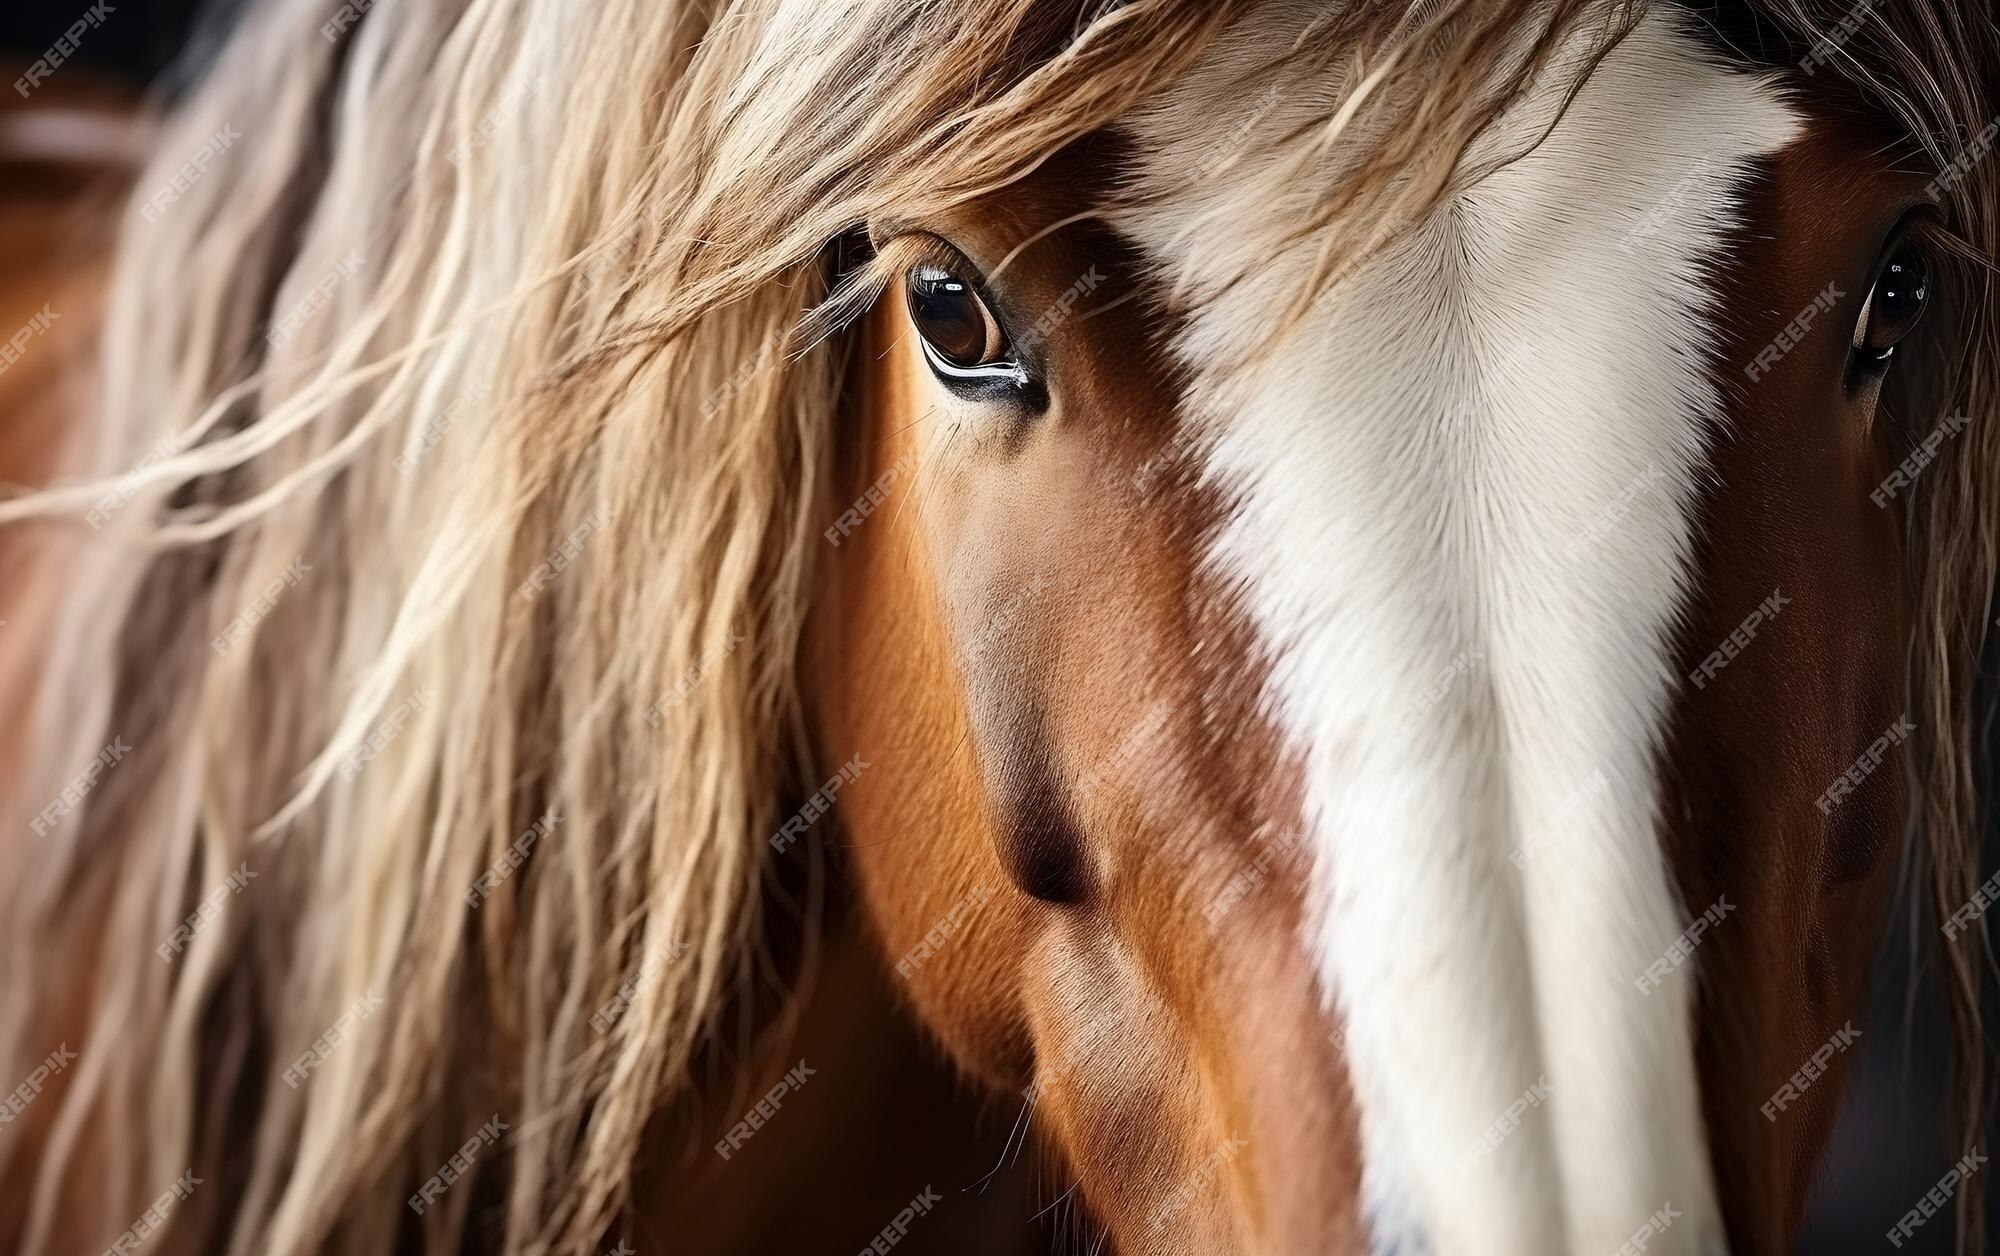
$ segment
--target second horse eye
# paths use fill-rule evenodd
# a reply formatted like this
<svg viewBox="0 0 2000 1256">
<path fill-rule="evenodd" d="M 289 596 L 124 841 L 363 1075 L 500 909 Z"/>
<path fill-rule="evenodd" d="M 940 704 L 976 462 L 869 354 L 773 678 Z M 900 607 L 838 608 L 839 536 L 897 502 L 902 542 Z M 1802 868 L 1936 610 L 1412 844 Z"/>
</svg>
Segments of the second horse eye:
<svg viewBox="0 0 2000 1256">
<path fill-rule="evenodd" d="M 1860 340 L 1862 349 L 1879 358 L 1886 357 L 1916 324 L 1923 312 L 1928 298 L 1929 276 L 1922 250 L 1905 244 L 1895 252 L 1883 269 L 1868 300 Z"/>
</svg>

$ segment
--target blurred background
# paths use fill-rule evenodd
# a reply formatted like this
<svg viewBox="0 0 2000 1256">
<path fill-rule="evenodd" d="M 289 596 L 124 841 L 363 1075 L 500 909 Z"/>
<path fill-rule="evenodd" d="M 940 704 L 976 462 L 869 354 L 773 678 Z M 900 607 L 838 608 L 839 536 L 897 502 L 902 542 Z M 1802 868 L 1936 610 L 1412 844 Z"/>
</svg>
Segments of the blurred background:
<svg viewBox="0 0 2000 1256">
<path fill-rule="evenodd" d="M 1946 1035 L 1933 972 L 1912 970 L 1909 920 L 1898 918 L 1886 932 L 1876 985 L 1876 1005 L 1862 1031 L 1862 1054 L 1799 1256 L 1851 1256 L 1888 1251 L 1943 1256 L 1952 1250 L 1948 1211 L 1918 1228 L 1895 1249 L 1886 1234 L 1964 1152 L 1946 1146 Z M 28 109 L 60 109 L 79 101 L 95 107 L 174 95 L 242 0 L 120 0 L 86 33 L 60 71 L 25 101 L 14 90 L 0 92 L 0 124 Z M 60 197 L 83 205 L 91 192 L 113 194 L 121 180 L 96 161 L 63 161 L 58 153 L 30 162 L 0 162 L 0 263 L 52 247 L 18 210 Z M 10 67 L 0 81 L 11 84 L 35 58 L 42 57 L 88 5 L 39 1 L 0 8 L 0 66 Z M 2000 868 L 2000 827 L 1989 809 L 1983 869 Z M 2000 1165 L 1980 1169 L 1992 1213 L 2000 1219 Z M 16 437 L 3 428 L 14 420 L 0 395 L 0 445 Z M 2000 655 L 1990 649 L 1984 675 L 1995 676 Z M 78 155 L 90 149 L 79 132 Z"/>
</svg>

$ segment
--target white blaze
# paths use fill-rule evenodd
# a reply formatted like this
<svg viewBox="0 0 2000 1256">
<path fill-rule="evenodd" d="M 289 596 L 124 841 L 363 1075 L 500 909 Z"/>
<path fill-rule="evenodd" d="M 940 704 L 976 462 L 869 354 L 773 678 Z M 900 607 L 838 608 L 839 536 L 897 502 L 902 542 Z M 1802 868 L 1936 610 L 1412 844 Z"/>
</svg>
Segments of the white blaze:
<svg viewBox="0 0 2000 1256">
<path fill-rule="evenodd" d="M 1661 853 L 1655 765 L 1673 685 L 1665 662 L 1672 620 L 1690 577 L 1690 513 L 1704 445 L 1722 410 L 1702 359 L 1715 340 L 1702 266 L 1716 255 L 1751 160 L 1787 144 L 1799 123 L 1766 80 L 1721 67 L 1670 19 L 1654 15 L 1607 59 L 1543 146 L 1462 197 L 1346 281 L 1278 362 L 1226 386 L 1203 370 L 1282 317 L 1314 242 L 1287 243 L 1289 186 L 1247 143 L 1231 142 L 1238 160 L 1211 175 L 1216 138 L 1248 125 L 1285 129 L 1327 100 L 1326 86 L 1284 82 L 1261 94 L 1229 76 L 1288 43 L 1299 21 L 1270 5 L 1129 129 L 1151 207 L 1119 224 L 1196 308 L 1176 348 L 1194 376 L 1188 419 L 1216 441 L 1207 476 L 1239 503 L 1211 558 L 1235 582 L 1273 660 L 1271 710 L 1304 766 L 1317 907 L 1310 945 L 1346 1025 L 1346 1053 L 1361 1112 L 1366 1196 L 1378 1252 L 1613 1253 L 1668 1204 L 1682 1217 L 1649 1240 L 1648 1254 L 1696 1253 L 1721 1234 L 1700 1114 L 1689 1005 L 1695 961 L 1648 993 L 1637 982 L 1687 922 Z M 1513 151 L 1552 114 L 1549 98 L 1526 100 L 1476 152 Z M 1256 277 L 1221 290 L 1246 265 Z"/>
</svg>

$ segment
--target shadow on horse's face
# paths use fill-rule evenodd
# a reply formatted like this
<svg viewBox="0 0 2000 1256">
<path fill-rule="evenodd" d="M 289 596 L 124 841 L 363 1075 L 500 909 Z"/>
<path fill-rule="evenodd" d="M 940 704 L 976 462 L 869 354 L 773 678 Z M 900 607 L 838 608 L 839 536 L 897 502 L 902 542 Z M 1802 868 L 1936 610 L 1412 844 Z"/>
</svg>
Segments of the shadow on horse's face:
<svg viewBox="0 0 2000 1256">
<path fill-rule="evenodd" d="M 1690 34 L 1655 18 L 1612 53 L 1541 147 L 1458 196 L 1346 276 L 1267 357 L 1238 353 L 1288 316 L 1316 246 L 1290 229 L 1285 180 L 1247 137 L 1282 124 L 1293 90 L 1227 93 L 1227 43 L 1152 110 L 947 221 L 874 223 L 875 243 L 910 263 L 867 322 L 848 459 L 832 492 L 808 677 L 823 755 L 867 765 L 840 796 L 849 866 L 910 1002 L 961 1066 L 1018 1093 L 1124 1252 L 1325 1251 L 1403 1250 L 1696 1252 L 1725 1232 L 1735 1253 L 1785 1250 L 1828 1133 L 1903 814 L 1909 608 L 1899 536 L 1911 448 L 1950 427 L 1924 407 L 1925 354 L 1949 341 L 1948 293 L 1921 276 L 1923 180 L 1888 170 L 1881 136 L 1710 59 Z M 1529 98 L 1490 142 L 1526 135 L 1548 104 Z"/>
</svg>

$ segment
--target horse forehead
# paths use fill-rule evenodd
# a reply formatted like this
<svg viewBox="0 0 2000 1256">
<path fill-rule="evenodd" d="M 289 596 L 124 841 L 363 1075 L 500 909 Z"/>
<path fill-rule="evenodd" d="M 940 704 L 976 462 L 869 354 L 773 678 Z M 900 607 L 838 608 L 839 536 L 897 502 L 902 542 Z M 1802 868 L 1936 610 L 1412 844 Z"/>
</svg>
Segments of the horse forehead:
<svg viewBox="0 0 2000 1256">
<path fill-rule="evenodd" d="M 1725 414 L 1707 357 L 1718 347 L 1716 294 L 1705 276 L 1739 223 L 1742 182 L 1804 131 L 1771 78 L 1728 68 L 1673 17 L 1650 17 L 1603 62 L 1568 109 L 1554 81 L 1523 99 L 1473 145 L 1467 162 L 1525 153 L 1433 209 L 1317 299 L 1281 353 L 1250 370 L 1227 369 L 1291 314 L 1319 247 L 1297 168 L 1258 142 L 1325 115 L 1334 93 L 1303 68 L 1265 73 L 1263 90 L 1246 89 L 1246 68 L 1270 64 L 1310 18 L 1275 0 L 1258 7 L 1181 81 L 1123 123 L 1135 191 L 1112 216 L 1157 292 L 1179 306 L 1172 346 L 1182 446 L 1205 450 L 1201 482 L 1228 503 L 1223 523 L 1202 541 L 1224 569 L 1267 570 L 1299 611 L 1313 584 L 1241 550 L 1249 533 L 1280 523 L 1335 547 L 1315 552 L 1310 568 L 1357 546 L 1413 578 L 1429 563 L 1471 568 L 1510 543 L 1525 545 L 1573 586 L 1580 571 L 1602 572 L 1604 589 L 1650 596 L 1664 612 L 1689 578 L 1686 529 L 1706 434 Z M 1415 588 L 1398 610 L 1470 638 L 1505 629 L 1510 598 L 1474 571 L 1454 587 Z M 1477 670 L 1476 650 L 1448 655 L 1436 680 Z"/>
<path fill-rule="evenodd" d="M 1267 703 L 1303 770 L 1302 815 L 1316 903 L 1306 939 L 1330 1001 L 1340 1005 L 1368 1165 L 1367 1205 L 1387 1247 L 1408 1239 L 1436 1250 L 1615 1250 L 1665 1197 L 1689 1211 L 1685 1250 L 1719 1229 L 1700 1122 L 1687 991 L 1639 984 L 1686 919 L 1665 867 L 1657 821 L 1671 626 L 1694 571 L 1690 521 L 1705 439 L 1724 414 L 1704 356 L 1715 347 L 1713 299 L 1702 278 L 1735 224 L 1740 179 L 1798 136 L 1800 120 L 1767 80 L 1721 66 L 1670 16 L 1649 17 L 1599 65 L 1567 110 L 1554 83 L 1527 95 L 1473 147 L 1473 161 L 1532 149 L 1410 227 L 1309 309 L 1283 354 L 1252 370 L 1224 370 L 1293 309 L 1316 250 L 1297 170 L 1254 141 L 1326 114 L 1327 90 L 1277 74 L 1262 90 L 1244 90 L 1244 71 L 1293 35 L 1287 6 L 1273 6 L 1125 126 L 1139 194 L 1117 225 L 1185 310 L 1172 350 L 1187 379 L 1180 421 L 1203 437 L 1203 480 L 1232 505 L 1206 555 L 1240 599 L 1269 665 Z M 1507 1155 L 1477 1156 L 1497 1121 L 1532 1093 L 1541 1119 L 1509 1124 Z M 1633 1146 L 1632 1112 L 1651 1114 L 1650 1145 Z"/>
</svg>

